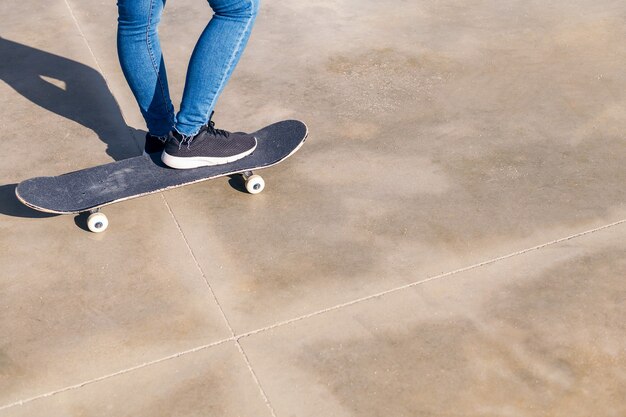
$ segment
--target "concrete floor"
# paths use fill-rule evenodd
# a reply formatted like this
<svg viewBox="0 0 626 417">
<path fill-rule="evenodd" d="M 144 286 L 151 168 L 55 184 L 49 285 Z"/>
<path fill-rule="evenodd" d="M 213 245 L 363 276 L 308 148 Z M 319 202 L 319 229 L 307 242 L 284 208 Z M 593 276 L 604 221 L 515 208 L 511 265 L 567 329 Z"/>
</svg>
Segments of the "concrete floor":
<svg viewBox="0 0 626 417">
<path fill-rule="evenodd" d="M 252 130 L 284 118 L 304 119 L 312 131 L 306 145 L 292 159 L 263 173 L 269 188 L 257 197 L 240 192 L 224 178 L 110 206 L 105 211 L 112 223 L 104 235 L 85 232 L 80 218 L 47 215 L 24 208 L 14 197 L 15 184 L 29 177 L 58 174 L 140 154 L 145 127 L 120 71 L 115 48 L 116 2 L 92 0 L 3 0 L 0 4 L 0 124 L 4 152 L 0 169 L 0 416 L 36 416 L 622 416 L 626 415 L 626 82 L 626 3 L 612 0 L 424 0 L 265 1 L 246 52 L 216 110 L 217 125 L 230 130 Z M 175 103 L 179 102 L 188 55 L 211 12 L 204 1 L 170 0 L 160 29 Z"/>
</svg>

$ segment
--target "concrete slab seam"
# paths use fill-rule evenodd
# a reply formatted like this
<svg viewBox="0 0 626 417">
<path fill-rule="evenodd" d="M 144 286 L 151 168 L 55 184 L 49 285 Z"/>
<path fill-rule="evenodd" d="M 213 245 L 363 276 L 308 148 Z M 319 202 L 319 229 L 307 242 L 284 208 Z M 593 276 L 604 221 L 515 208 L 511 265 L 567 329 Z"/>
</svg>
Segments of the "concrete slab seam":
<svg viewBox="0 0 626 417">
<path fill-rule="evenodd" d="M 223 344 L 235 340 L 231 337 L 187 350 L 183 351 L 164 357 L 137 365 L 112 373 L 95 378 L 60 389 L 8 404 L 0 406 L 0 411 L 8 409 L 15 406 L 19 406 L 40 399 L 53 396 L 64 392 L 76 389 L 113 377 L 121 375 L 149 366 L 153 365 L 183 356 L 192 353 Z"/>
<path fill-rule="evenodd" d="M 227 326 L 232 338 L 234 338 L 235 334 L 233 329 L 224 311 L 211 286 L 190 245 L 186 237 L 167 200 L 167 199 L 163 193 L 160 194 L 166 206 L 170 215 L 174 221 L 175 224 L 196 267 L 209 291 L 212 298 L 216 304 L 222 317 L 222 318 Z"/>
<path fill-rule="evenodd" d="M 275 412 L 256 374 L 253 369 L 245 352 L 240 344 L 238 339 L 235 334 L 234 330 L 229 321 L 215 293 L 210 284 L 187 239 L 164 194 L 161 194 L 161 196 L 187 248 L 211 295 L 219 310 L 222 317 L 228 328 L 231 335 L 231 338 L 235 343 L 246 364 L 247 367 L 266 405 L 271 413 L 272 417 L 276 417 Z"/>
<path fill-rule="evenodd" d="M 363 297 L 291 319 L 276 323 L 275 324 L 241 334 L 236 336 L 237 340 L 303 320 L 370 300 L 407 289 L 435 280 L 472 270 L 533 251 L 580 237 L 626 223 L 626 219 L 613 223 L 545 243 L 475 264 L 465 267 L 430 277 L 401 286 Z"/>
<path fill-rule="evenodd" d="M 266 405 L 270 411 L 272 417 L 277 417 L 275 411 L 270 402 L 268 397 L 263 388 L 250 362 L 248 357 L 240 343 L 238 338 L 235 338 L 235 343 L 240 353 L 243 357 L 247 367 L 259 389 Z"/>
<path fill-rule="evenodd" d="M 233 341 L 235 342 L 263 396 L 273 417 L 276 416 L 244 350 L 239 343 L 240 339 L 320 315 L 359 303 L 377 298 L 435 280 L 478 268 L 553 245 L 577 238 L 626 223 L 626 218 L 616 222 L 585 231 L 519 251 L 452 271 L 434 276 L 398 287 L 344 303 L 261 328 L 234 336 L 233 328 L 228 325 L 233 336 L 212 343 L 187 350 L 165 357 L 144 363 L 109 374 L 60 389 L 9 404 L 0 407 L 0 411 L 16 406 L 20 406 L 32 401 L 44 398 L 75 389 L 119 375 L 123 374 L 199 351 Z M 205 277 L 203 272 L 200 267 L 201 274 Z M 180 227 L 176 221 L 177 226 Z"/>
</svg>

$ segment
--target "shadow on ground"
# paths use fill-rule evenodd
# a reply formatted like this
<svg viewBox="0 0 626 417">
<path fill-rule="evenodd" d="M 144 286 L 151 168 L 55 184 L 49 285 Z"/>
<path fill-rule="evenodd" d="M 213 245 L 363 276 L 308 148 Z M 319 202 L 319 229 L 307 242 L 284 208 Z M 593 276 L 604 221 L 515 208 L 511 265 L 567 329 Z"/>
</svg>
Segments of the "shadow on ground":
<svg viewBox="0 0 626 417">
<path fill-rule="evenodd" d="M 0 37 L 0 55 L 3 59 L 0 63 L 0 78 L 17 92 L 37 105 L 50 111 L 82 125 L 94 131 L 107 146 L 107 152 L 115 161 L 133 156 L 129 152 L 129 135 L 120 135 L 121 127 L 127 126 L 118 105 L 101 74 L 88 66 L 72 60 L 18 43 Z"/>
<path fill-rule="evenodd" d="M 56 214 L 40 212 L 32 209 L 26 206 L 19 201 L 16 196 L 15 191 L 17 184 L 9 184 L 7 185 L 0 185 L 0 214 L 14 217 L 31 218 L 44 218 L 56 216 L 58 215 Z"/>
<path fill-rule="evenodd" d="M 81 63 L 0 37 L 0 79 L 6 83 L 17 92 L 35 104 L 58 115 L 73 121 L 90 129 L 98 135 L 99 139 L 107 145 L 107 154 L 117 161 L 136 156 L 134 144 L 130 143 L 132 137 L 143 137 L 145 132 L 127 126 L 115 99 L 109 90 L 105 80 L 99 72 Z M 0 185 L 0 214 L 18 217 L 36 218 L 53 216 L 51 214 L 41 213 L 22 205 L 15 195 L 16 184 Z M 230 176 L 229 184 L 236 190 L 246 192 L 244 183 L 239 176 Z M 86 220 L 79 216 L 75 220 L 79 227 L 86 229 Z"/>
<path fill-rule="evenodd" d="M 99 72 L 79 62 L 0 37 L 0 79 L 20 94 L 35 104 L 58 115 L 73 121 L 95 132 L 101 141 L 107 145 L 106 153 L 116 161 L 138 155 L 137 148 L 131 136 L 140 137 L 146 133 L 127 126 L 115 99 L 109 90 L 105 80 Z M 50 214 L 40 213 L 22 205 L 15 195 L 16 184 L 0 185 L 0 213 L 11 216 L 32 218 L 52 216 Z M 46 134 L 44 129 L 39 134 Z"/>
<path fill-rule="evenodd" d="M 235 190 L 244 193 L 249 193 L 246 189 L 245 181 L 242 176 L 237 174 L 233 174 L 228 176 L 229 180 L 228 181 L 229 185 Z"/>
</svg>

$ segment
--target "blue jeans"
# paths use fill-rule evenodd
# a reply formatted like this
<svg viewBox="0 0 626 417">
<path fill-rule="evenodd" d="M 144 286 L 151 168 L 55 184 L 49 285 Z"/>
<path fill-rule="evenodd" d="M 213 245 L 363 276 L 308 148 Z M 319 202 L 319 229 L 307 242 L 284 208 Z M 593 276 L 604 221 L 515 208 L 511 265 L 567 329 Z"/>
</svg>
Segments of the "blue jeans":
<svg viewBox="0 0 626 417">
<path fill-rule="evenodd" d="M 186 136 L 194 135 L 207 123 L 218 98 L 229 79 L 248 41 L 258 10 L 259 0 L 207 0 L 215 13 L 198 40 L 189 62 L 183 96 L 179 111 L 176 115 L 170 98 L 166 70 L 158 34 L 158 26 L 166 0 L 118 0 L 118 27 L 117 42 L 118 54 L 122 70 L 137 101 L 150 133 L 156 136 L 164 136 L 174 129 Z"/>
</svg>

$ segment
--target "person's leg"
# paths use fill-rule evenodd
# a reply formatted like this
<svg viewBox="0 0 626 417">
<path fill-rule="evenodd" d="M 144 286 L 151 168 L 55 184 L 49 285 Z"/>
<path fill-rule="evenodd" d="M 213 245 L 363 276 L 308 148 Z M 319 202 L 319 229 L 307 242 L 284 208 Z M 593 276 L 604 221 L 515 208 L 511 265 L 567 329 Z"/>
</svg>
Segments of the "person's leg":
<svg viewBox="0 0 626 417">
<path fill-rule="evenodd" d="M 250 35 L 258 10 L 259 0 L 208 0 L 214 15 L 198 40 L 189 63 L 183 97 L 179 112 L 176 118 L 175 130 L 185 137 L 195 135 L 208 121 L 218 98 L 229 79 L 242 54 Z"/>
<path fill-rule="evenodd" d="M 118 55 L 123 72 L 132 91 L 138 103 L 150 134 L 159 137 L 166 137 L 175 124 L 175 113 L 169 94 L 165 66 L 161 50 L 157 29 L 166 0 L 118 0 L 118 28 L 117 39 Z"/>
</svg>

